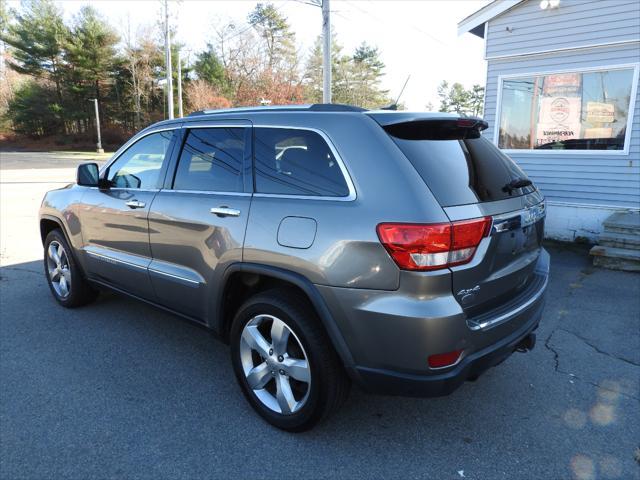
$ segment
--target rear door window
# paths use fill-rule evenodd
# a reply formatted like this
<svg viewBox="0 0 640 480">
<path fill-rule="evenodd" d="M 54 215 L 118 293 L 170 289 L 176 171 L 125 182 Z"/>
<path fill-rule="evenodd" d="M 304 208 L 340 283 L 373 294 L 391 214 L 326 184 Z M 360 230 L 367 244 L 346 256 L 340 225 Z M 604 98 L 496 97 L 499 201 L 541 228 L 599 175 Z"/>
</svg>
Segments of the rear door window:
<svg viewBox="0 0 640 480">
<path fill-rule="evenodd" d="M 261 193 L 312 196 L 344 197 L 350 193 L 341 169 L 333 153 L 321 135 L 309 130 L 274 128 L 254 128 L 255 172 L 256 192 Z"/>
<path fill-rule="evenodd" d="M 431 134 L 425 139 L 420 139 L 413 130 L 411 135 L 403 135 L 401 128 L 389 135 L 413 165 L 439 202 L 444 207 L 501 200 L 523 195 L 536 190 L 532 185 L 519 188 L 512 187 L 516 182 L 527 179 L 525 173 L 509 158 L 484 137 L 454 139 L 450 133 L 441 140 Z"/>
<path fill-rule="evenodd" d="M 242 168 L 245 143 L 244 128 L 217 128 L 195 128 L 188 131 L 180 157 L 173 185 L 174 190 L 206 191 L 217 192 L 243 192 Z"/>
</svg>

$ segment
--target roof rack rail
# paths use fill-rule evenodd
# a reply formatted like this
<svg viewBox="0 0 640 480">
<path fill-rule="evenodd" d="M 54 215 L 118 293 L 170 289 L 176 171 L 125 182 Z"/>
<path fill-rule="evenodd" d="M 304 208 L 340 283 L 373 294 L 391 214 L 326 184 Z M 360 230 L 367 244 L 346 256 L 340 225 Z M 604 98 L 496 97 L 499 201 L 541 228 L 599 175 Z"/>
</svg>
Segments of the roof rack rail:
<svg viewBox="0 0 640 480">
<path fill-rule="evenodd" d="M 324 112 L 363 112 L 368 110 L 355 106 L 343 104 L 304 104 L 302 105 L 261 106 L 241 107 L 224 109 L 210 110 L 202 110 L 193 112 L 188 115 L 188 117 L 207 115 L 243 112 L 251 113 L 255 112 L 274 111 L 297 111 L 302 110 Z"/>
<path fill-rule="evenodd" d="M 362 112 L 367 111 L 367 109 L 355 106 L 344 104 L 322 103 L 318 104 L 314 104 L 309 107 L 309 110 L 314 111 L 325 111 L 336 112 L 340 111 L 345 112 Z"/>
</svg>

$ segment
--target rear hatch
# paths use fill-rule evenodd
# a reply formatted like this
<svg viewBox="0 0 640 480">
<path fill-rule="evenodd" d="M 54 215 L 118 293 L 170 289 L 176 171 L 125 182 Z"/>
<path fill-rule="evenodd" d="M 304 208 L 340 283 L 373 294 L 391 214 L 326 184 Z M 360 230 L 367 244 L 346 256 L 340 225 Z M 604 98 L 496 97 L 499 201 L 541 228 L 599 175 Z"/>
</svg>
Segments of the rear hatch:
<svg viewBox="0 0 640 480">
<path fill-rule="evenodd" d="M 490 216 L 491 226 L 477 248 L 471 262 L 451 267 L 453 293 L 469 318 L 478 317 L 511 302 L 540 286 L 536 283 L 544 280 L 535 271 L 542 244 L 545 212 L 543 198 L 520 168 L 480 133 L 488 125 L 478 118 L 465 118 L 444 114 L 372 113 L 371 116 L 381 125 L 412 164 L 443 208 L 452 222 Z"/>
</svg>

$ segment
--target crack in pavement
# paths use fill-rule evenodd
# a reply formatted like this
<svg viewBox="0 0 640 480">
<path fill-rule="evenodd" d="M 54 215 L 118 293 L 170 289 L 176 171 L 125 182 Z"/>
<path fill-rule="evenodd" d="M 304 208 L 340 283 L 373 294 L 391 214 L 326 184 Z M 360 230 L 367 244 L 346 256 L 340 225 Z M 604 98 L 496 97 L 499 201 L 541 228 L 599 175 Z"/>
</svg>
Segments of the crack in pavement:
<svg viewBox="0 0 640 480">
<path fill-rule="evenodd" d="M 554 369 L 555 373 L 561 374 L 603 390 L 615 393 L 630 399 L 640 402 L 640 398 L 621 391 L 605 387 L 597 383 L 586 380 L 572 373 L 567 372 L 560 369 L 559 360 L 559 352 L 552 347 L 550 343 L 551 338 L 558 329 L 569 333 L 573 333 L 559 327 L 556 327 L 549 335 L 545 341 L 544 346 L 548 350 L 554 355 L 554 363 L 555 361 Z M 610 356 L 606 352 L 605 355 Z M 611 357 L 616 359 L 616 357 Z"/>
<path fill-rule="evenodd" d="M 633 400 L 640 402 L 640 398 L 623 392 L 605 387 L 597 383 L 583 379 L 574 374 L 560 370 L 560 354 L 551 344 L 551 340 L 554 334 L 559 330 L 563 331 L 572 335 L 590 347 L 595 351 L 612 359 L 617 360 L 636 366 L 640 366 L 640 364 L 634 362 L 627 359 L 618 357 L 602 350 L 588 341 L 588 340 L 573 332 L 560 326 L 563 314 L 559 313 L 556 326 L 551 331 L 545 340 L 544 345 L 545 349 L 552 353 L 554 362 L 554 371 L 559 374 L 564 375 L 584 383 L 606 391 L 612 392 Z M 574 286 L 567 291 L 567 298 L 572 297 L 577 288 L 581 287 L 584 279 L 593 272 L 587 274 L 579 271 L 578 278 L 575 282 L 570 284 Z"/>
<path fill-rule="evenodd" d="M 615 360 L 618 360 L 629 364 L 633 366 L 640 367 L 640 364 L 628 359 L 614 355 L 601 349 L 592 343 L 587 339 L 576 333 L 567 329 L 561 327 L 557 327 L 556 330 L 560 330 L 570 334 L 577 338 L 590 347 L 595 351 L 600 354 L 604 355 Z"/>
</svg>

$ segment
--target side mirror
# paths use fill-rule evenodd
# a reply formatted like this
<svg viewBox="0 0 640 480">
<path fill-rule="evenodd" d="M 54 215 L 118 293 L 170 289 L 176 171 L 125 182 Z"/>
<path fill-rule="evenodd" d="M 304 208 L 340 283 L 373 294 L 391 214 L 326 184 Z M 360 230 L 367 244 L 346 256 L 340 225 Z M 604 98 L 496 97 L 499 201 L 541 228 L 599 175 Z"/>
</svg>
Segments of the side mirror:
<svg viewBox="0 0 640 480">
<path fill-rule="evenodd" d="M 77 174 L 76 181 L 78 185 L 83 186 L 93 187 L 97 187 L 99 182 L 99 169 L 97 163 L 85 163 L 79 165 L 77 169 Z"/>
</svg>

